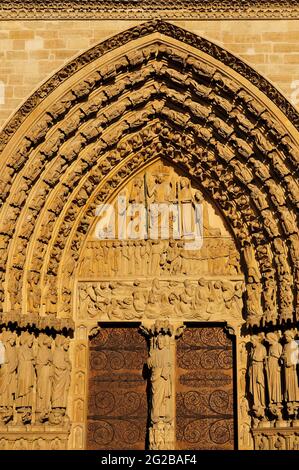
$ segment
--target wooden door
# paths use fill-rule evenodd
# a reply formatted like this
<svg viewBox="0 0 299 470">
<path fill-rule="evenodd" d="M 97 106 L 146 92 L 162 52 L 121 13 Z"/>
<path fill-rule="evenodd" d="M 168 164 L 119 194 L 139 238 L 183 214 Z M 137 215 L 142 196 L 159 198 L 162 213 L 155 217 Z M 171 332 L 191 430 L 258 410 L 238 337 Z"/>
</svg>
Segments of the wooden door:
<svg viewBox="0 0 299 470">
<path fill-rule="evenodd" d="M 143 377 L 143 368 L 147 358 L 147 349 L 146 340 L 138 333 L 137 328 L 122 328 L 115 327 L 101 329 L 98 335 L 90 341 L 90 360 L 87 437 L 87 449 L 125 449 L 130 450 L 145 449 L 147 417 L 147 404 L 146 381 Z"/>
<path fill-rule="evenodd" d="M 210 449 L 217 450 L 234 448 L 233 384 L 233 359 L 232 342 L 226 335 L 222 327 L 208 327 L 187 328 L 177 342 L 176 425 L 176 431 L 177 449 Z"/>
</svg>

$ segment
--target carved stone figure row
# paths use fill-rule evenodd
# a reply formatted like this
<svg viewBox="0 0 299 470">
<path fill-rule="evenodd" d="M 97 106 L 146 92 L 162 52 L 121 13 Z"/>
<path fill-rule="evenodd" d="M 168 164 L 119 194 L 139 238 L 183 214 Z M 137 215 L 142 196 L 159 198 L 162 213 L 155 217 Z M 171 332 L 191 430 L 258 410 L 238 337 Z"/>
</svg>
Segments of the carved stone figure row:
<svg viewBox="0 0 299 470">
<path fill-rule="evenodd" d="M 29 315 L 23 315 L 12 311 L 10 312 L 0 314 L 0 325 L 4 327 L 9 324 L 17 324 L 21 328 L 30 328 L 37 335 L 40 330 L 45 330 L 47 327 L 57 334 L 63 330 L 67 330 L 69 334 L 74 331 L 75 325 L 73 320 L 69 318 L 58 318 L 51 316 L 44 316 L 42 317 L 36 314 L 33 314 L 31 310 Z"/>
<path fill-rule="evenodd" d="M 254 450 L 299 450 L 299 432 L 298 428 L 280 429 L 270 429 L 272 430 L 263 429 L 263 431 L 259 430 L 254 430 L 253 434 L 254 440 Z"/>
<path fill-rule="evenodd" d="M 39 438 L 37 432 L 30 434 L 27 430 L 25 435 L 21 438 L 19 434 L 13 432 L 9 432 L 5 431 L 5 433 L 0 434 L 0 450 L 11 450 L 15 451 L 19 450 L 23 451 L 28 450 L 66 450 L 68 447 L 68 432 L 62 433 L 65 435 L 61 437 L 61 431 L 59 437 L 53 433 L 53 435 L 46 433 L 41 433 Z"/>
<path fill-rule="evenodd" d="M 19 335 L 9 330 L 4 330 L 0 337 L 1 352 L 0 377 L 0 414 L 2 423 L 9 423 L 12 419 L 14 424 L 19 422 L 25 424 L 36 422 L 48 422 L 52 424 L 61 424 L 66 417 L 66 411 L 70 381 L 71 365 L 69 357 L 69 339 L 61 335 L 57 335 L 54 341 L 48 334 L 40 333 L 37 339 L 29 331 L 23 331 Z"/>
<path fill-rule="evenodd" d="M 164 281 L 154 278 L 150 288 L 148 287 L 149 281 L 141 281 L 137 280 L 132 283 L 120 281 L 110 282 L 102 282 L 97 284 L 89 283 L 81 283 L 79 290 L 79 318 L 94 318 L 114 320 L 119 320 L 123 319 L 130 320 L 144 317 L 149 318 L 190 318 L 204 320 L 225 320 L 229 318 L 242 319 L 242 303 L 243 283 L 218 280 L 209 280 L 202 278 L 197 281 L 186 280 L 182 283 L 178 281 Z"/>
<path fill-rule="evenodd" d="M 146 171 L 143 176 L 135 177 L 130 188 L 124 189 L 118 199 L 116 208 L 119 238 L 144 238 L 168 238 L 174 236 L 183 238 L 192 236 L 196 237 L 203 236 L 202 232 L 201 207 L 196 206 L 197 201 L 202 201 L 201 193 L 193 193 L 190 180 L 173 172 L 169 171 L 169 167 L 155 168 L 155 165 L 150 171 Z M 110 225 L 110 221 L 105 218 L 97 224 L 97 231 L 107 238 L 107 221 Z M 116 223 L 116 218 L 114 212 L 110 218 L 114 229 Z"/>
<path fill-rule="evenodd" d="M 89 242 L 87 249 L 80 268 L 80 277 L 107 276 L 111 277 L 158 275 L 169 275 L 212 274 L 240 275 L 240 268 L 239 255 L 232 240 L 222 239 L 217 237 L 212 239 L 205 239 L 202 248 L 198 250 L 186 249 L 184 241 L 170 240 L 125 240 L 115 241 Z"/>
<path fill-rule="evenodd" d="M 297 420 L 299 408 L 299 377 L 298 373 L 299 355 L 299 350 L 298 343 L 295 339 L 297 332 L 292 330 L 286 330 L 281 340 L 278 333 L 270 332 L 265 337 L 262 333 L 251 337 L 251 343 L 252 347 L 250 355 L 248 368 L 249 382 L 249 390 L 251 399 L 253 416 L 256 422 L 275 418 L 280 422 L 285 417 Z M 263 344 L 267 343 L 267 347 Z"/>
</svg>

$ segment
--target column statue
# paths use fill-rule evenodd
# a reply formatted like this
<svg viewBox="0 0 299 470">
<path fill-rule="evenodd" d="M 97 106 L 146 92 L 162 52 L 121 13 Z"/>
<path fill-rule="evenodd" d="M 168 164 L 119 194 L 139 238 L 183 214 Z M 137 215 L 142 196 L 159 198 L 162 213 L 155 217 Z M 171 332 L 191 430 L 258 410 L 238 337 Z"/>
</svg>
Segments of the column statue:
<svg viewBox="0 0 299 470">
<path fill-rule="evenodd" d="M 36 360 L 37 388 L 37 394 L 36 411 L 39 415 L 39 421 L 43 422 L 48 418 L 50 410 L 51 404 L 51 397 L 53 377 L 53 355 L 51 350 L 52 340 L 48 335 L 44 334 L 40 334 L 38 341 L 38 348 Z"/>
<path fill-rule="evenodd" d="M 2 356 L 0 366 L 0 416 L 5 424 L 9 422 L 13 417 L 13 406 L 16 392 L 18 359 L 16 347 L 16 334 L 9 331 L 4 331 L 1 338 L 3 346 Z"/>
<path fill-rule="evenodd" d="M 298 375 L 298 364 L 299 350 L 297 342 L 294 340 L 295 336 L 294 332 L 290 330 L 286 330 L 284 334 L 285 343 L 283 349 L 282 357 L 283 361 L 284 377 L 284 399 L 287 404 L 287 407 L 289 415 L 292 416 L 296 415 L 299 407 L 299 398 Z"/>
<path fill-rule="evenodd" d="M 52 396 L 51 400 L 52 404 L 52 412 L 51 421 L 55 424 L 60 424 L 66 412 L 68 397 L 68 393 L 70 385 L 71 371 L 71 364 L 68 351 L 69 349 L 69 339 L 59 334 L 55 340 L 55 348 L 53 356 L 53 368 L 54 368 Z"/>
<path fill-rule="evenodd" d="M 264 419 L 265 413 L 265 369 L 264 370 L 267 352 L 265 346 L 262 344 L 263 336 L 254 335 L 251 337 L 252 349 L 250 358 L 249 369 L 249 380 L 250 378 L 249 386 L 250 384 L 249 390 L 251 394 L 252 398 L 253 405 L 252 407 L 255 417 L 259 419 Z"/>
<path fill-rule="evenodd" d="M 278 334 L 272 333 L 268 333 L 266 337 L 267 341 L 269 344 L 269 351 L 266 360 L 267 383 L 269 402 L 269 408 L 271 412 L 274 416 L 277 416 L 279 421 L 281 419 L 282 397 L 281 369 L 281 364 L 282 346 L 279 342 Z"/>
<path fill-rule="evenodd" d="M 35 380 L 35 361 L 33 351 L 33 344 L 34 336 L 27 331 L 21 332 L 20 341 L 20 346 L 18 352 L 18 376 L 17 385 L 16 404 L 18 413 L 21 413 L 21 417 L 23 424 L 27 424 L 31 422 L 32 413 L 33 391 Z"/>
</svg>

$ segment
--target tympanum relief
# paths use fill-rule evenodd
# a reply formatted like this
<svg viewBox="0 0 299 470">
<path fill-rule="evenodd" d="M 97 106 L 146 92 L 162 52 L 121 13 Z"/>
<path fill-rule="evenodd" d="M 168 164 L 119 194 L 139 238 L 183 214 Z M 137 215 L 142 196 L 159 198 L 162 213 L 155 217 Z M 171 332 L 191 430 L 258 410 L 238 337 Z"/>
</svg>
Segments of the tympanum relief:
<svg viewBox="0 0 299 470">
<path fill-rule="evenodd" d="M 86 244 L 80 267 L 79 275 L 77 303 L 78 307 L 78 319 L 84 320 L 92 319 L 113 321 L 147 319 L 185 319 L 200 321 L 242 321 L 242 312 L 244 287 L 239 254 L 231 237 L 219 215 L 191 180 L 183 175 L 165 162 L 157 161 L 126 184 L 111 204 L 99 217 Z M 117 234 L 124 234 L 123 238 L 117 240 Z M 120 200 L 122 205 L 119 213 Z"/>
</svg>

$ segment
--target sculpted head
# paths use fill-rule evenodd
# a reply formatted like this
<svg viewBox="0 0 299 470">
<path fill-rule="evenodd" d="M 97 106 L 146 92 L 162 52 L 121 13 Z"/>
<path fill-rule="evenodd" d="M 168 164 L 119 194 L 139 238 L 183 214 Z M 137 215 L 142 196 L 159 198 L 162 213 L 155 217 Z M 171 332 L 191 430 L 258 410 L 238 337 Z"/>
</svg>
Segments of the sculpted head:
<svg viewBox="0 0 299 470">
<path fill-rule="evenodd" d="M 64 341 L 63 347 L 64 351 L 68 351 L 69 350 L 70 342 L 69 338 L 65 338 L 65 343 Z"/>
<path fill-rule="evenodd" d="M 278 342 L 278 338 L 276 334 L 274 333 L 268 333 L 266 336 L 267 342 L 271 345 L 272 345 Z"/>
<path fill-rule="evenodd" d="M 2 334 L 2 339 L 4 343 L 7 343 L 13 346 L 16 344 L 16 334 L 14 332 L 8 331 L 4 331 Z"/>
<path fill-rule="evenodd" d="M 202 194 L 198 191 L 197 191 L 194 196 L 196 203 L 199 204 L 203 203 L 204 200 Z"/>
<path fill-rule="evenodd" d="M 43 344 L 49 348 L 51 348 L 52 342 L 52 338 L 49 336 L 45 334 L 44 336 L 43 343 Z"/>
<path fill-rule="evenodd" d="M 66 338 L 62 335 L 58 335 L 55 340 L 55 343 L 56 347 L 64 347 L 64 342 L 65 344 Z"/>
<path fill-rule="evenodd" d="M 166 340 L 165 335 L 161 334 L 159 334 L 157 338 L 157 346 L 159 350 L 162 350 L 166 345 Z"/>
<path fill-rule="evenodd" d="M 11 332 L 10 331 L 9 339 L 8 341 L 11 346 L 17 345 L 16 344 L 16 334 Z"/>
<path fill-rule="evenodd" d="M 181 189 L 183 189 L 189 186 L 189 179 L 185 177 L 183 177 L 182 179 L 181 177 L 180 184 Z"/>
<path fill-rule="evenodd" d="M 286 332 L 285 330 L 284 337 L 285 339 L 287 343 L 288 343 L 294 340 L 295 334 L 293 331 L 289 330 L 287 330 Z"/>
<path fill-rule="evenodd" d="M 174 304 L 178 299 L 177 295 L 174 293 L 170 293 L 168 299 L 170 304 Z"/>
<path fill-rule="evenodd" d="M 32 347 L 33 343 L 33 336 L 28 332 L 26 331 L 21 334 L 20 344 L 23 345 L 27 344 L 30 347 Z"/>
<path fill-rule="evenodd" d="M 140 178 L 136 178 L 134 181 L 134 186 L 138 188 L 141 188 L 143 183 L 142 179 Z"/>
<path fill-rule="evenodd" d="M 251 338 L 251 342 L 253 346 L 256 346 L 261 343 L 263 339 L 264 339 L 262 335 L 252 335 Z"/>
</svg>

